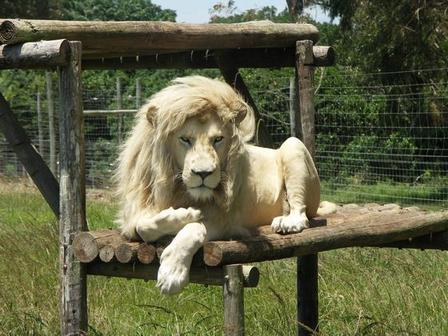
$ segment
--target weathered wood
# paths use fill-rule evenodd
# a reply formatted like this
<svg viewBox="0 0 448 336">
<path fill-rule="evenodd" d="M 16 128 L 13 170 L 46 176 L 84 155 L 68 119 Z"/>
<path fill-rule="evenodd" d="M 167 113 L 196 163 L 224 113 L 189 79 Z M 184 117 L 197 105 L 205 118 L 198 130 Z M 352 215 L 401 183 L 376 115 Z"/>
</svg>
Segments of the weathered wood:
<svg viewBox="0 0 448 336">
<path fill-rule="evenodd" d="M 273 147 L 273 143 L 271 137 L 264 124 L 259 111 L 254 100 L 253 99 L 248 88 L 245 83 L 240 73 L 238 68 L 234 67 L 231 60 L 228 56 L 229 55 L 221 54 L 218 58 L 218 62 L 220 70 L 226 82 L 242 95 L 244 99 L 254 111 L 255 121 L 256 125 L 255 138 L 254 140 L 255 144 L 265 147 Z"/>
<path fill-rule="evenodd" d="M 52 210 L 54 214 L 58 217 L 60 212 L 59 205 L 59 184 L 42 158 L 30 141 L 24 129 L 18 122 L 9 105 L 0 92 L 0 130 L 4 135 L 10 146 L 17 156 Z"/>
<path fill-rule="evenodd" d="M 122 263 L 129 263 L 137 260 L 137 255 L 139 247 L 142 244 L 139 242 L 125 242 L 116 246 L 115 251 L 115 256 L 117 260 L 118 261 Z"/>
<path fill-rule="evenodd" d="M 105 55 L 122 50 L 129 53 L 142 55 L 149 51 L 156 50 L 216 49 L 282 47 L 293 47 L 297 40 L 312 40 L 316 42 L 320 36 L 317 28 L 309 24 L 275 24 L 269 21 L 259 21 L 230 24 L 191 24 L 155 21 L 77 21 L 0 19 L 0 43 L 13 44 L 22 42 L 57 39 L 63 38 L 82 42 L 85 54 Z"/>
<path fill-rule="evenodd" d="M 78 335 L 87 334 L 87 299 L 85 266 L 75 259 L 72 241 L 75 234 L 83 230 L 87 230 L 85 204 L 84 157 L 84 135 L 82 105 L 81 76 L 81 42 L 70 42 L 69 62 L 67 66 L 61 67 L 59 71 L 60 103 L 61 114 L 59 119 L 60 135 L 60 230 L 59 238 L 60 258 L 60 293 L 61 335 Z"/>
<path fill-rule="evenodd" d="M 149 265 L 137 263 L 124 264 L 115 262 L 105 263 L 96 261 L 86 265 L 88 274 L 112 277 L 118 277 L 139 279 L 148 280 L 156 280 L 159 264 L 150 264 Z M 223 268 L 219 267 L 192 267 L 190 273 L 190 282 L 194 283 L 212 285 L 223 285 L 225 281 L 225 276 Z M 243 285 L 246 287 L 257 287 L 259 280 L 259 272 L 257 267 L 245 265 L 242 270 L 243 276 Z"/>
<path fill-rule="evenodd" d="M 327 66 L 331 66 L 335 64 L 336 60 L 336 54 L 334 48 L 330 46 L 314 46 L 312 47 L 313 55 L 313 61 L 310 63 L 306 63 L 306 65 L 310 65 L 322 67 Z"/>
<path fill-rule="evenodd" d="M 346 247 L 381 245 L 429 234 L 448 230 L 448 211 L 432 213 L 397 213 L 389 212 L 384 214 L 380 212 L 376 217 L 371 214 L 366 214 L 366 218 L 371 218 L 365 221 L 356 219 L 346 218 L 343 224 L 337 225 L 332 224 L 332 220 L 329 217 L 327 226 L 307 229 L 297 234 L 284 235 L 274 234 L 250 237 L 239 241 L 211 241 L 204 244 L 204 260 L 206 265 L 213 266 L 224 264 L 244 263 L 293 257 Z"/>
<path fill-rule="evenodd" d="M 302 140 L 313 158 L 314 157 L 315 151 L 315 112 L 313 98 L 314 94 L 313 87 L 313 76 L 314 68 L 305 64 L 312 62 L 313 57 L 312 50 L 312 41 L 297 41 L 296 62 L 296 76 L 298 92 L 299 107 L 300 115 L 301 131 L 303 138 Z"/>
<path fill-rule="evenodd" d="M 76 258 L 81 262 L 85 263 L 89 263 L 97 258 L 101 249 L 106 246 L 110 245 L 114 250 L 116 246 L 122 243 L 128 243 L 128 241 L 122 236 L 118 230 L 114 230 L 102 229 L 102 230 L 79 232 L 75 237 L 73 241 L 73 247 Z"/>
<path fill-rule="evenodd" d="M 36 69 L 43 68 L 41 69 L 53 68 L 67 64 L 68 40 L 56 40 L 54 41 L 49 41 L 31 42 L 15 45 L 0 45 L 0 69 Z"/>
<path fill-rule="evenodd" d="M 296 87 L 299 109 L 299 115 L 294 118 L 296 137 L 301 135 L 301 139 L 314 159 L 315 153 L 315 140 L 314 105 L 313 98 L 314 94 L 312 81 L 313 79 L 314 68 L 308 64 L 313 63 L 313 40 L 296 41 L 296 65 L 295 72 L 297 84 Z M 297 259 L 297 310 L 298 336 L 306 336 L 311 335 L 318 331 L 318 254 L 309 254 L 301 256 Z"/>
<path fill-rule="evenodd" d="M 195 69 L 214 68 L 218 68 L 219 66 L 217 58 L 222 51 L 231 60 L 234 67 L 239 68 L 269 68 L 294 67 L 296 63 L 295 56 L 295 48 L 258 48 L 254 49 L 212 50 L 191 50 L 173 53 L 157 53 L 150 55 L 145 55 L 109 58 L 89 58 L 95 55 L 86 55 L 82 65 L 86 69 L 147 69 L 151 68 L 158 69 L 178 69 L 191 68 Z M 334 59 L 334 51 L 332 47 L 318 46 L 314 46 L 313 51 L 314 59 L 311 65 L 318 66 L 329 66 L 333 65 Z"/>
<path fill-rule="evenodd" d="M 244 293 L 243 278 L 242 265 L 228 265 L 224 267 L 225 277 L 225 281 L 223 285 L 224 316 L 224 336 L 240 336 L 244 335 Z"/>
<path fill-rule="evenodd" d="M 102 262 L 106 262 L 107 263 L 116 260 L 115 255 L 115 250 L 113 245 L 104 245 L 99 251 L 99 258 Z"/>
<path fill-rule="evenodd" d="M 289 95 L 289 103 L 290 125 L 290 132 L 291 136 L 296 137 L 300 139 L 304 139 L 301 130 L 301 126 L 299 106 L 298 98 L 297 85 L 297 70 L 296 75 L 290 78 Z"/>
<path fill-rule="evenodd" d="M 154 246 L 147 243 L 141 243 L 138 248 L 137 253 L 137 257 L 139 261 L 140 262 L 144 264 L 150 264 L 155 258 L 156 254 L 156 250 Z"/>
<path fill-rule="evenodd" d="M 54 175 L 57 176 L 57 168 L 56 145 L 56 130 L 54 113 L 53 86 L 52 74 L 50 71 L 46 71 L 45 78 L 46 76 L 46 94 L 47 102 L 48 122 L 49 148 L 50 164 L 50 168 Z"/>
</svg>

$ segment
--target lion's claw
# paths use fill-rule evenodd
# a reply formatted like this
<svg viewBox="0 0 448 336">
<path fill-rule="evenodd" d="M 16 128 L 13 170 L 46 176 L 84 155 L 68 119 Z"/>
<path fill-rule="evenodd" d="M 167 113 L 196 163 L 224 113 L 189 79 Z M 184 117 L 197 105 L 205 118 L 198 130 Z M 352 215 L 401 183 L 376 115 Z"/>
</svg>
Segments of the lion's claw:
<svg viewBox="0 0 448 336">
<path fill-rule="evenodd" d="M 298 233 L 309 227 L 309 223 L 308 219 L 305 214 L 301 215 L 302 214 L 289 214 L 291 215 L 275 217 L 271 223 L 271 227 L 274 232 L 281 233 Z"/>
</svg>

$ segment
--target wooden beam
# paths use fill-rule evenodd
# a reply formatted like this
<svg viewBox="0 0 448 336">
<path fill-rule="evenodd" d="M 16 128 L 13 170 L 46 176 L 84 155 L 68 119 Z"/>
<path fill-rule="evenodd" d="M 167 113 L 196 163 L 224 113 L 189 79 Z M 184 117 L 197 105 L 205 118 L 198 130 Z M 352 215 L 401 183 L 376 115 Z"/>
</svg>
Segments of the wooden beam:
<svg viewBox="0 0 448 336">
<path fill-rule="evenodd" d="M 70 42 L 69 63 L 59 69 L 60 107 L 61 112 L 59 118 L 60 148 L 60 229 L 59 239 L 60 255 L 60 293 L 61 335 L 82 335 L 87 334 L 87 299 L 85 266 L 75 259 L 72 241 L 76 233 L 87 230 L 85 206 L 84 145 L 84 134 L 82 104 L 81 75 L 81 42 Z"/>
<path fill-rule="evenodd" d="M 17 156 L 52 210 L 55 215 L 59 218 L 59 184 L 41 156 L 31 142 L 22 126 L 18 122 L 4 96 L 0 92 L 0 130 L 4 135 L 10 146 Z"/>
<path fill-rule="evenodd" d="M 190 68 L 194 69 L 215 68 L 219 68 L 218 59 L 221 50 L 192 50 L 173 53 L 157 53 L 152 55 L 126 56 L 126 54 L 113 58 L 90 58 L 86 54 L 83 64 L 83 69 L 180 69 Z M 236 49 L 223 51 L 232 61 L 233 66 L 237 68 L 270 68 L 295 67 L 295 48 L 258 48 L 256 49 Z M 315 46 L 313 49 L 314 59 L 311 65 L 316 66 L 330 66 L 334 64 L 335 58 L 335 53 L 333 47 L 321 46 Z"/>
<path fill-rule="evenodd" d="M 432 213 L 396 213 L 390 212 L 386 214 L 380 213 L 376 215 L 370 213 L 360 216 L 347 217 L 341 224 L 335 225 L 329 217 L 327 226 L 318 227 L 307 229 L 300 233 L 285 235 L 273 234 L 251 237 L 238 241 L 211 241 L 204 244 L 204 260 L 206 265 L 211 266 L 239 263 L 245 263 L 286 258 L 346 247 L 363 246 L 378 246 L 385 244 L 394 245 L 393 242 L 407 240 L 411 238 L 448 230 L 448 211 Z M 434 247 L 439 248 L 443 242 L 439 241 Z"/>
<path fill-rule="evenodd" d="M 112 277 L 118 277 L 148 280 L 156 280 L 159 264 L 151 264 L 147 265 L 138 263 L 124 264 L 115 262 L 105 263 L 96 261 L 88 264 L 86 264 L 88 274 Z M 194 283 L 212 285 L 223 285 L 226 279 L 223 268 L 217 267 L 192 267 L 190 271 L 190 282 Z M 243 285 L 246 287 L 257 287 L 259 280 L 259 272 L 257 267 L 244 265 L 242 270 L 243 276 Z"/>
<path fill-rule="evenodd" d="M 0 45 L 0 69 L 43 69 L 54 68 L 65 65 L 67 62 L 68 46 L 68 41 L 64 39 L 49 41 L 31 42 L 13 45 Z"/>
<path fill-rule="evenodd" d="M 63 38 L 82 42 L 84 54 L 103 55 L 121 50 L 139 54 L 155 50 L 219 49 L 281 47 L 293 47 L 297 40 L 312 40 L 316 43 L 320 34 L 315 26 L 308 24 L 273 23 L 269 21 L 259 21 L 229 24 L 191 24 L 155 21 L 69 21 L 47 20 L 2 19 L 0 23 L 0 43 L 11 44 L 42 40 L 59 39 Z"/>
</svg>

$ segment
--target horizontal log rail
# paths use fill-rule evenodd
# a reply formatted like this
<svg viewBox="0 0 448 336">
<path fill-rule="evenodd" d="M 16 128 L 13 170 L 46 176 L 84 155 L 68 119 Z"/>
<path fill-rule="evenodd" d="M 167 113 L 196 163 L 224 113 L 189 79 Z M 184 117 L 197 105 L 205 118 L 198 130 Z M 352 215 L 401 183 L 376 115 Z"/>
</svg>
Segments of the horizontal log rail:
<svg viewBox="0 0 448 336">
<path fill-rule="evenodd" d="M 150 68 L 159 69 L 177 69 L 190 68 L 194 69 L 215 68 L 219 67 L 218 57 L 224 53 L 231 61 L 236 68 L 270 68 L 295 67 L 295 48 L 266 48 L 258 49 L 236 49 L 220 51 L 210 50 L 191 50 L 173 53 L 158 53 L 150 55 L 133 56 L 117 55 L 125 57 L 106 58 L 96 59 L 91 56 L 86 55 L 83 61 L 83 68 L 88 69 L 146 69 Z M 321 66 L 330 66 L 334 65 L 336 56 L 333 48 L 326 46 L 313 46 L 313 61 L 308 65 Z"/>
<path fill-rule="evenodd" d="M 115 53 L 119 50 L 126 50 L 131 53 L 143 54 L 156 50 L 216 49 L 282 47 L 293 47 L 297 40 L 312 40 L 317 43 L 319 33 L 316 27 L 309 24 L 273 23 L 269 21 L 259 21 L 229 24 L 191 24 L 155 21 L 69 21 L 47 20 L 7 19 L 0 19 L 0 44 L 12 44 L 42 40 L 65 39 L 82 42 L 84 55 L 104 56 Z"/>
<path fill-rule="evenodd" d="M 255 231 L 253 236 L 241 240 L 227 241 L 208 241 L 193 260 L 193 264 L 199 267 L 204 265 L 213 266 L 279 259 L 305 255 L 312 253 L 346 247 L 385 247 L 431 249 L 448 250 L 448 211 L 431 213 L 427 213 L 417 210 L 384 206 L 374 209 L 366 210 L 343 211 L 327 216 L 325 225 L 325 219 L 311 220 L 311 228 L 297 234 L 280 235 L 272 232 L 270 226 L 261 227 Z M 155 262 L 169 243 L 169 238 L 158 241 L 155 245 L 139 242 L 129 242 L 120 235 L 118 230 L 98 230 L 100 231 L 82 232 L 76 236 L 73 243 L 75 255 L 81 262 L 88 263 L 95 261 L 122 263 L 150 264 Z"/>
<path fill-rule="evenodd" d="M 62 39 L 60 40 L 33 42 L 29 42 L 21 44 L 11 45 L 0 45 L 0 69 L 11 69 L 15 68 L 28 69 L 46 69 L 66 65 L 68 60 L 69 41 Z"/>
<path fill-rule="evenodd" d="M 156 280 L 159 264 L 153 264 L 148 265 L 140 264 L 131 264 L 109 263 L 94 262 L 87 264 L 87 273 L 93 275 L 98 275 L 112 277 L 133 278 L 147 280 Z M 200 284 L 222 286 L 226 280 L 223 268 L 219 267 L 192 267 L 189 274 L 190 282 Z M 244 287 L 257 287 L 259 280 L 259 271 L 257 267 L 246 265 L 242 266 L 243 276 L 243 281 Z"/>
</svg>

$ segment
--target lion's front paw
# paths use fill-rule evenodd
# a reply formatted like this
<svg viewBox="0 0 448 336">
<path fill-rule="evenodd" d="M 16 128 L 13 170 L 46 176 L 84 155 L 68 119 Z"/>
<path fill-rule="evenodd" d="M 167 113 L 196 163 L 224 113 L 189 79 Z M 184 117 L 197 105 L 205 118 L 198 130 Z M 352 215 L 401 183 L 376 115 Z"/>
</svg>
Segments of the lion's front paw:
<svg viewBox="0 0 448 336">
<path fill-rule="evenodd" d="M 305 214 L 289 214 L 291 215 L 275 217 L 271 223 L 271 227 L 274 232 L 281 233 L 296 233 L 300 232 L 304 229 L 309 227 L 309 223 L 308 219 Z"/>
<path fill-rule="evenodd" d="M 160 266 L 158 272 L 157 282 L 157 286 L 161 292 L 161 293 L 165 294 L 170 295 L 178 293 L 188 284 L 189 278 L 189 270 L 191 261 L 184 258 L 179 257 L 174 249 L 169 246 L 163 251 L 161 257 Z"/>
</svg>

